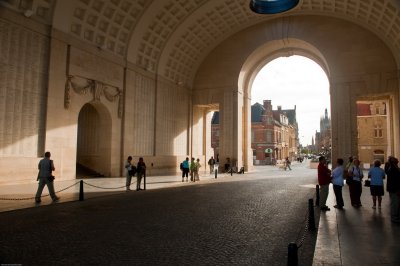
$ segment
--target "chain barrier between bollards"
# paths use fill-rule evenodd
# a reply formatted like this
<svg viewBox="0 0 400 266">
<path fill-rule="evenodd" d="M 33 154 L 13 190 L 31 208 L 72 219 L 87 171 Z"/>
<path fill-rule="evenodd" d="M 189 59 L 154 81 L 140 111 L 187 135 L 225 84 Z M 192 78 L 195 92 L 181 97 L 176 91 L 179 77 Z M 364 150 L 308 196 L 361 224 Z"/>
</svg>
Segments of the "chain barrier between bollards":
<svg viewBox="0 0 400 266">
<path fill-rule="evenodd" d="M 16 201 L 29 200 L 34 200 L 35 198 L 35 196 L 31 197 L 21 198 L 0 198 L 0 200 Z M 68 189 L 74 186 L 80 182 L 77 182 L 63 189 L 56 191 L 55 192 L 55 193 L 59 193 Z M 41 197 L 46 197 L 51 195 L 48 194 L 44 194 L 46 195 L 42 195 Z"/>
<path fill-rule="evenodd" d="M 288 247 L 288 266 L 297 266 L 298 264 L 297 252 L 300 247 L 302 246 L 305 239 L 307 235 L 307 231 L 313 231 L 315 230 L 315 226 L 314 211 L 313 199 L 309 199 L 308 203 L 308 207 L 303 224 L 305 224 L 304 229 L 299 231 L 298 236 L 295 242 L 289 244 Z M 300 239 L 300 234 L 303 232 L 303 233 Z"/>
<path fill-rule="evenodd" d="M 79 183 L 80 184 L 79 195 L 79 201 L 83 201 L 84 199 L 84 193 L 83 184 L 85 184 L 89 186 L 101 189 L 120 189 L 125 187 L 125 184 L 124 186 L 116 187 L 104 187 L 93 185 L 82 180 L 79 181 L 67 187 L 57 191 L 55 191 L 55 193 L 59 193 L 68 189 L 78 184 Z M 0 200 L 9 201 L 15 201 L 30 200 L 34 200 L 35 198 L 35 196 L 31 197 L 19 198 L 0 198 Z M 146 189 L 146 180 L 144 177 L 144 189 Z M 45 194 L 40 197 L 46 197 L 51 196 L 48 194 Z"/>
<path fill-rule="evenodd" d="M 313 199 L 309 199 L 308 210 L 309 210 L 308 223 L 308 230 L 310 231 L 314 231 L 316 228 L 315 224 L 314 207 Z"/>
</svg>

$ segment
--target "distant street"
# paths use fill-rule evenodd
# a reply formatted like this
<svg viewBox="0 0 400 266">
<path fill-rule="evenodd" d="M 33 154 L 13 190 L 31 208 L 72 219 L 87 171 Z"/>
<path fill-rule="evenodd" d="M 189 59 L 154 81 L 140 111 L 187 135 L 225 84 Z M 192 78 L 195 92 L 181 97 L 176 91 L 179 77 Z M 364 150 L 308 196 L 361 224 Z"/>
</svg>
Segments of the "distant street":
<svg viewBox="0 0 400 266">
<path fill-rule="evenodd" d="M 292 164 L 292 171 L 286 171 L 273 166 L 258 166 L 254 172 L 241 175 L 220 175 L 216 182 L 211 176 L 201 176 L 201 181 L 194 184 L 170 186 L 165 188 L 136 192 L 122 193 L 94 198 L 81 202 L 69 202 L 34 208 L 0 213 L 0 263 L 19 263 L 29 265 L 44 265 L 53 263 L 60 265 L 82 264 L 105 265 L 287 265 L 287 247 L 290 242 L 300 242 L 303 236 L 309 198 L 315 198 L 316 169 L 308 169 L 308 162 Z M 299 265 L 311 265 L 316 237 L 316 233 L 307 234 L 304 244 L 299 250 Z"/>
</svg>

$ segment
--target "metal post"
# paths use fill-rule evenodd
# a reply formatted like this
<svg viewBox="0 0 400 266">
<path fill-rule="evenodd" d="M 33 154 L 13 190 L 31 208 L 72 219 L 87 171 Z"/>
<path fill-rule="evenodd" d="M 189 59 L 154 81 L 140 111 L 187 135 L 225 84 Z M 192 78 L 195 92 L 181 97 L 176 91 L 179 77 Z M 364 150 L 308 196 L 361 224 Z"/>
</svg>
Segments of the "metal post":
<svg viewBox="0 0 400 266">
<path fill-rule="evenodd" d="M 309 199 L 308 206 L 309 211 L 308 224 L 308 230 L 310 231 L 314 231 L 316 228 L 315 223 L 314 208 L 313 199 Z"/>
<path fill-rule="evenodd" d="M 217 179 L 218 170 L 216 168 L 215 171 L 215 179 Z"/>
<path fill-rule="evenodd" d="M 319 185 L 316 185 L 316 206 L 319 206 L 320 200 L 320 198 Z"/>
<path fill-rule="evenodd" d="M 81 180 L 80 183 L 79 197 L 79 201 L 83 201 L 84 199 L 84 193 L 83 184 L 83 180 Z"/>
<path fill-rule="evenodd" d="M 145 172 L 143 177 L 144 179 L 143 178 L 144 184 L 144 190 L 146 190 L 146 172 Z"/>
<path fill-rule="evenodd" d="M 290 243 L 288 246 L 288 261 L 287 265 L 290 266 L 298 266 L 298 255 L 297 257 L 298 249 L 296 243 Z"/>
<path fill-rule="evenodd" d="M 230 173 L 232 177 L 233 174 L 233 168 L 231 166 L 231 170 Z"/>
</svg>

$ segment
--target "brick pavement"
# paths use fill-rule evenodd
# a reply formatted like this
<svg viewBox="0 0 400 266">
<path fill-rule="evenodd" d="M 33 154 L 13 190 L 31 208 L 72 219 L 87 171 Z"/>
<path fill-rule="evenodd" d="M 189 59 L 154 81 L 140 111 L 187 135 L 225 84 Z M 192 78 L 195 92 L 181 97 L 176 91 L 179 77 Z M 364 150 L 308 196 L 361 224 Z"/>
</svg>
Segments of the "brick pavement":
<svg viewBox="0 0 400 266">
<path fill-rule="evenodd" d="M 49 264 L 66 265 L 90 264 L 95 265 L 271 265 L 282 265 L 287 263 L 287 244 L 296 241 L 303 230 L 306 209 L 308 200 L 314 193 L 313 183 L 316 178 L 312 175 L 300 175 L 294 171 L 285 173 L 277 171 L 267 176 L 263 173 L 251 173 L 243 175 L 223 176 L 217 181 L 211 179 L 192 184 L 176 184 L 169 187 L 136 192 L 114 194 L 100 197 L 90 198 L 82 202 L 76 201 L 0 213 L 1 263 L 21 263 L 29 265 L 45 265 Z M 306 265 L 311 265 L 316 234 L 307 237 L 305 243 L 299 251 L 299 259 Z"/>
</svg>

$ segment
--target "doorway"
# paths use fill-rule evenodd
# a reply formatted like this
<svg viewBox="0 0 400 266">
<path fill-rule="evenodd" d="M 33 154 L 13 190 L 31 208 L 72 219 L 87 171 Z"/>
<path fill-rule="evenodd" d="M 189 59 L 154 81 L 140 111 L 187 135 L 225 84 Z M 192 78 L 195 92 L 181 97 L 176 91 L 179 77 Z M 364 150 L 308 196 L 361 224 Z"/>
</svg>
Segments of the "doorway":
<svg viewBox="0 0 400 266">
<path fill-rule="evenodd" d="M 99 177 L 110 176 L 111 170 L 110 168 L 111 164 L 111 118 L 106 108 L 100 103 L 86 103 L 80 111 L 78 119 L 77 142 L 77 157 L 76 178 L 82 178 Z"/>
</svg>

